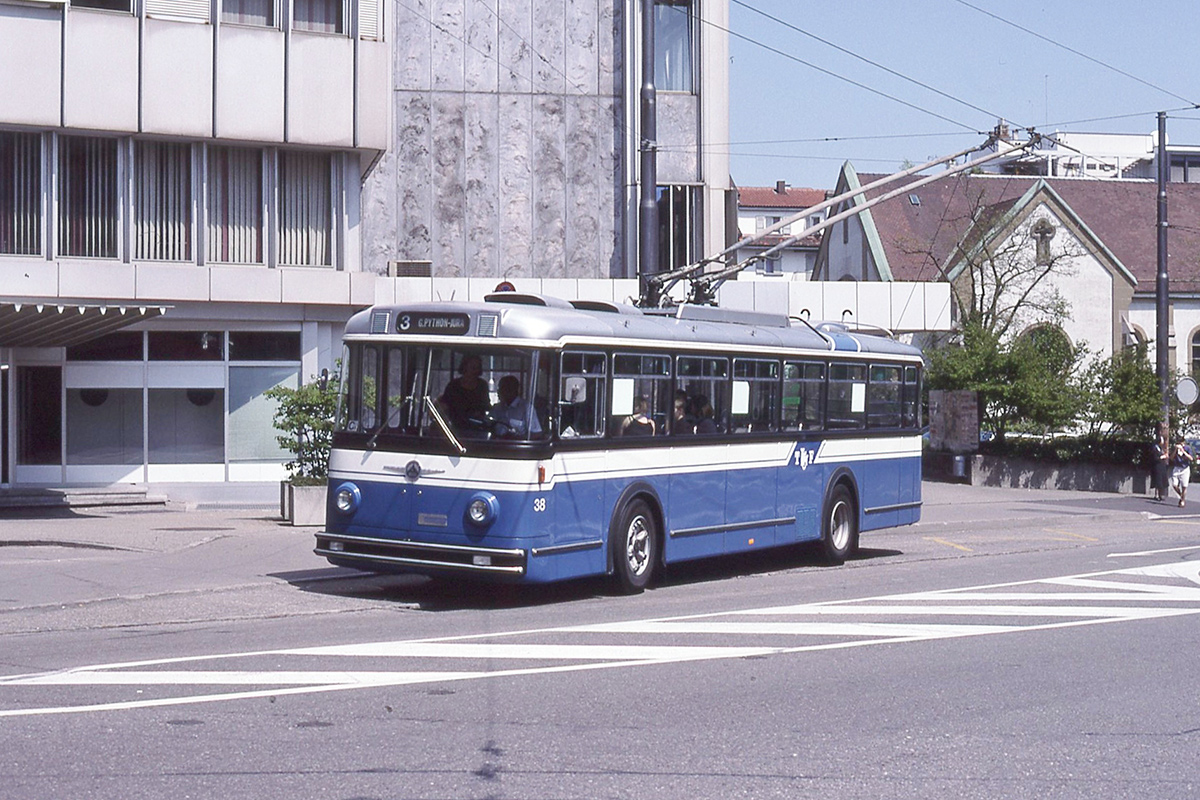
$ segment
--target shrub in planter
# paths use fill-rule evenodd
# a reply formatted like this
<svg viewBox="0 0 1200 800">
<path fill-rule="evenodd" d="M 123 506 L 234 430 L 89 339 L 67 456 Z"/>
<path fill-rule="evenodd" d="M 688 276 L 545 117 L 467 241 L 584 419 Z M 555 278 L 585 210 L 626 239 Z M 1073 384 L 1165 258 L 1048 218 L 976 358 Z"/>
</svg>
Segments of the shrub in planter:
<svg viewBox="0 0 1200 800">
<path fill-rule="evenodd" d="M 337 404 L 338 385 L 336 379 L 323 377 L 294 389 L 280 385 L 271 389 L 265 395 L 279 403 L 272 421 L 280 433 L 276 441 L 293 457 L 284 466 L 288 470 L 290 482 L 294 485 L 323 485 L 328 478 L 328 463 Z"/>
</svg>

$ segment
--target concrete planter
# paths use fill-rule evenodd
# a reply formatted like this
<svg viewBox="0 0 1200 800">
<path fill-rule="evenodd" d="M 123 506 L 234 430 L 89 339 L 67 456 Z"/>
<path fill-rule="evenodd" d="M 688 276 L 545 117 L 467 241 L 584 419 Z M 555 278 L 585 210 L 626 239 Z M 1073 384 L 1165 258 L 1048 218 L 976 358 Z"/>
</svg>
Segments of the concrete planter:
<svg viewBox="0 0 1200 800">
<path fill-rule="evenodd" d="M 326 521 L 326 505 L 327 487 L 323 485 L 296 485 L 284 482 L 280 489 L 286 490 L 281 492 L 281 516 L 294 526 L 323 526 Z"/>
<path fill-rule="evenodd" d="M 1125 465 L 1082 463 L 1058 463 L 980 455 L 964 455 L 964 473 L 961 477 L 955 476 L 952 457 L 947 454 L 926 454 L 925 463 L 926 478 L 964 482 L 977 486 L 989 486 L 1015 488 L 1052 489 L 1137 494 L 1150 493 L 1150 476 L 1148 470 Z"/>
</svg>

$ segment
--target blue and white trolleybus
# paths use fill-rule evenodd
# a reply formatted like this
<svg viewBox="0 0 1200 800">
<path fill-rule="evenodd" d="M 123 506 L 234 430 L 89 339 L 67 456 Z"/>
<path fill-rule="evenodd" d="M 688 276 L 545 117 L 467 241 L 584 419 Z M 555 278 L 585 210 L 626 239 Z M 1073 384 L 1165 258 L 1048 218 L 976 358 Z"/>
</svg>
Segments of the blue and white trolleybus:
<svg viewBox="0 0 1200 800">
<path fill-rule="evenodd" d="M 884 335 L 851 331 L 842 326 L 696 305 L 648 311 L 617 303 L 573 301 L 502 291 L 479 303 L 447 302 L 371 307 L 350 319 L 344 337 L 340 402 L 329 468 L 327 526 L 316 537 L 316 553 L 337 564 L 374 572 L 408 572 L 542 582 L 609 573 L 624 591 L 638 592 L 672 562 L 816 541 L 826 561 L 840 563 L 855 551 L 861 531 L 917 522 L 921 505 L 920 351 Z"/>
</svg>

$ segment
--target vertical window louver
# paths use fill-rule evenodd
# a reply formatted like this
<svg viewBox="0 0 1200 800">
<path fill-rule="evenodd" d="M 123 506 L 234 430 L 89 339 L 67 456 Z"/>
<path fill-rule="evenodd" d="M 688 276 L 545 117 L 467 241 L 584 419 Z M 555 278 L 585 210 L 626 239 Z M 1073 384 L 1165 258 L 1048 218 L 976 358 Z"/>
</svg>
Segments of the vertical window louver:
<svg viewBox="0 0 1200 800">
<path fill-rule="evenodd" d="M 58 138 L 58 239 L 59 253 L 63 256 L 109 258 L 117 258 L 118 197 L 117 140 L 101 138 L 64 136 Z"/>
<path fill-rule="evenodd" d="M 361 39 L 376 40 L 382 40 L 382 3 L 378 0 L 360 0 L 359 9 L 359 35 Z"/>
<path fill-rule="evenodd" d="M 213 147 L 208 150 L 207 191 L 208 233 L 208 257 L 210 261 L 232 263 L 263 263 L 263 183 L 262 178 L 263 158 L 261 150 L 246 148 Z"/>
<path fill-rule="evenodd" d="M 327 266 L 332 264 L 331 253 L 332 206 L 331 189 L 331 162 L 329 154 L 282 151 L 280 155 L 280 231 L 279 260 L 282 265 Z"/>
<path fill-rule="evenodd" d="M 192 193 L 191 146 L 186 144 L 137 141 L 134 146 L 134 183 L 135 207 L 134 257 L 142 260 L 185 261 L 192 259 Z"/>
<path fill-rule="evenodd" d="M 41 137 L 37 134 L 0 131 L 0 254 L 39 255 L 41 251 Z"/>
<path fill-rule="evenodd" d="M 341 33 L 345 32 L 344 21 L 344 0 L 293 0 L 293 29 L 326 33 Z"/>
<path fill-rule="evenodd" d="M 146 16 L 173 19 L 181 19 L 207 22 L 210 18 L 211 12 L 210 0 L 144 0 Z"/>
</svg>

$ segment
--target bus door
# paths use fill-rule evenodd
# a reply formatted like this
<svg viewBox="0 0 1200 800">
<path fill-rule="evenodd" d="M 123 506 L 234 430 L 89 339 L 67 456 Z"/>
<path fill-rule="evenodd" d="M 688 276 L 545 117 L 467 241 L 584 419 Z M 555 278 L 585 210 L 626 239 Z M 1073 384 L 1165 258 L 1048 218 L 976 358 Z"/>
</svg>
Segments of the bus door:
<svg viewBox="0 0 1200 800">
<path fill-rule="evenodd" d="M 902 459 L 897 448 L 903 445 L 900 435 L 889 436 L 876 433 L 868 442 L 875 456 L 868 464 L 862 487 L 862 526 L 874 528 L 893 526 L 898 520 L 896 508 L 901 501 Z M 902 366 L 873 364 L 870 368 L 867 392 L 867 424 L 870 431 L 897 430 L 901 427 Z"/>
<path fill-rule="evenodd" d="M 762 439 L 763 435 L 777 436 L 779 431 L 780 383 L 780 362 L 775 360 L 735 358 L 729 403 L 729 427 L 734 440 L 729 446 L 729 467 L 726 473 L 726 522 L 725 547 L 727 551 L 754 549 L 775 544 L 777 535 L 782 535 L 781 541 L 791 541 L 794 528 L 789 524 L 781 534 L 777 530 L 780 517 L 778 487 L 780 446 L 776 442 Z M 745 442 L 737 442 L 736 437 L 743 437 Z"/>
<path fill-rule="evenodd" d="M 781 433 L 790 444 L 778 475 L 778 507 L 781 517 L 795 517 L 795 522 L 791 534 L 793 541 L 813 540 L 820 537 L 821 508 L 827 470 L 816 463 L 816 457 L 826 432 L 825 416 L 827 393 L 826 381 L 827 363 L 820 361 L 785 361 L 783 367 Z M 786 543 L 784 528 L 779 528 L 777 543 Z"/>
<path fill-rule="evenodd" d="M 688 559 L 726 552 L 725 533 L 729 510 L 728 477 L 730 470 L 740 468 L 730 463 L 731 449 L 724 434 L 729 430 L 728 376 L 729 364 L 727 358 L 706 356 L 681 356 L 676 359 L 676 398 L 684 403 L 684 419 L 673 422 L 669 430 L 672 437 L 668 527 L 670 534 L 667 551 L 669 559 Z"/>
</svg>

